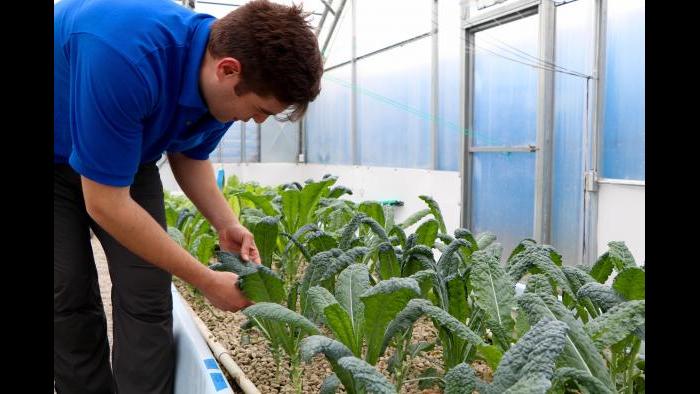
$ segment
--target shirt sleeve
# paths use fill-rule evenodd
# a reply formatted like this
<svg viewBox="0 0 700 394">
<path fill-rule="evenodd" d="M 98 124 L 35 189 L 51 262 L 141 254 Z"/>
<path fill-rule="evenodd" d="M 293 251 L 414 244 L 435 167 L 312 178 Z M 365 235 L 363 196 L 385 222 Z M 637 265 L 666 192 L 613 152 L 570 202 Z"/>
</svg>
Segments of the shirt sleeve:
<svg viewBox="0 0 700 394">
<path fill-rule="evenodd" d="M 230 128 L 231 124 L 228 124 L 217 130 L 212 131 L 200 144 L 190 149 L 180 152 L 190 158 L 197 160 L 207 160 L 212 152 L 214 151 L 225 134 Z"/>
<path fill-rule="evenodd" d="M 70 165 L 80 174 L 96 182 L 118 187 L 131 185 L 140 163 L 142 147 L 143 131 L 142 120 L 146 117 L 151 99 L 149 87 L 139 70 L 125 57 L 98 37 L 88 34 L 78 34 L 71 38 L 70 47 L 71 73 L 69 114 L 72 150 L 69 160 Z"/>
</svg>

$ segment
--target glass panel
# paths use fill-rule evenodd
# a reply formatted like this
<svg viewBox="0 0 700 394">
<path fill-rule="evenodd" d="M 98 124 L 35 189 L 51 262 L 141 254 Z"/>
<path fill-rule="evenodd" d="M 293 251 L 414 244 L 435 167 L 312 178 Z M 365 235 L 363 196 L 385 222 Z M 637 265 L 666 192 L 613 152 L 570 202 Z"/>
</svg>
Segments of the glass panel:
<svg viewBox="0 0 700 394">
<path fill-rule="evenodd" d="M 473 146 L 507 146 L 535 144 L 536 137 L 537 85 L 539 69 L 532 67 L 538 54 L 538 33 L 539 15 L 534 15 L 482 31 L 474 33 L 475 58 L 474 93 L 474 132 Z"/>
<path fill-rule="evenodd" d="M 438 42 L 439 57 L 438 72 L 439 83 L 438 108 L 438 169 L 443 170 L 458 171 L 461 149 L 460 108 L 460 47 L 461 7 L 459 1 L 438 1 L 439 10 L 438 21 L 439 25 Z"/>
<path fill-rule="evenodd" d="M 352 164 L 350 140 L 350 101 L 351 83 L 350 66 L 348 65 L 324 73 L 322 80 L 322 90 L 318 97 L 311 103 L 305 117 L 306 127 L 306 160 L 311 163 L 344 164 Z"/>
<path fill-rule="evenodd" d="M 245 153 L 246 162 L 260 162 L 259 151 L 259 137 L 258 126 L 256 122 L 251 120 L 252 121 L 246 122 L 246 138 Z"/>
<path fill-rule="evenodd" d="M 604 105 L 602 139 L 602 177 L 609 178 L 644 180 L 645 176 L 645 0 L 609 0 L 607 9 L 606 44 L 606 63 L 604 79 Z"/>
<path fill-rule="evenodd" d="M 235 122 L 226 133 L 220 142 L 219 146 L 210 156 L 210 160 L 215 163 L 220 162 L 220 157 L 222 162 L 227 163 L 237 163 L 241 161 L 241 146 L 240 142 L 241 136 L 241 128 L 239 122 Z"/>
<path fill-rule="evenodd" d="M 325 53 L 326 60 L 324 66 L 328 68 L 346 61 L 350 61 L 352 54 L 351 50 L 352 42 L 352 28 L 351 24 L 352 18 L 352 1 L 346 1 L 344 8 L 327 47 Z M 323 45 L 325 41 L 325 34 L 324 41 L 320 41 L 320 48 L 323 49 Z M 329 19 L 323 23 L 329 22 L 332 25 L 332 18 L 326 17 Z"/>
<path fill-rule="evenodd" d="M 496 234 L 498 241 L 502 243 L 504 249 L 503 256 L 507 257 L 516 245 L 524 238 L 532 237 L 533 225 L 534 190 L 534 172 L 535 154 L 527 152 L 501 153 L 482 152 L 473 154 L 472 226 L 471 230 L 477 233 L 485 231 L 490 231 Z"/>
<path fill-rule="evenodd" d="M 356 14 L 357 20 L 356 43 L 358 56 L 362 55 L 401 41 L 429 32 L 431 28 L 432 0 L 413 0 L 408 2 L 404 0 L 355 0 L 357 10 Z"/>
<path fill-rule="evenodd" d="M 583 152 L 586 100 L 586 78 L 562 73 L 555 73 L 553 157 L 552 214 L 551 230 L 552 244 L 563 256 L 564 263 L 568 265 L 576 265 L 581 263 L 583 228 L 583 189 L 584 179 Z M 593 30 L 592 22 L 593 0 L 579 0 L 556 8 L 555 64 L 572 71 L 587 74 L 591 71 Z"/>
<path fill-rule="evenodd" d="M 431 164 L 430 113 L 430 38 L 426 38 L 371 56 L 357 62 L 358 93 L 358 138 L 360 154 L 360 164 L 365 165 L 392 166 L 414 168 L 429 168 Z"/>
</svg>

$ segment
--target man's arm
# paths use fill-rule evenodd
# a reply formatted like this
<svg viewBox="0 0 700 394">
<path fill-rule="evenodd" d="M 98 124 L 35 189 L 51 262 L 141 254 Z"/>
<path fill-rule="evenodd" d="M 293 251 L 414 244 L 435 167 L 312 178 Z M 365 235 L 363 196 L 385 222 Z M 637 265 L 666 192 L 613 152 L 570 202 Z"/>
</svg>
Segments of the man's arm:
<svg viewBox="0 0 700 394">
<path fill-rule="evenodd" d="M 254 242 L 253 235 L 243 226 L 238 221 L 228 203 L 217 186 L 211 162 L 207 160 L 198 160 L 192 159 L 180 153 L 169 153 L 168 157 L 169 163 L 176 180 L 184 192 L 202 214 L 214 227 L 219 235 L 222 248 L 239 252 L 244 260 L 251 260 L 260 263 L 259 253 Z"/>
<path fill-rule="evenodd" d="M 87 212 L 99 225 L 130 251 L 147 261 L 181 278 L 201 290 L 214 306 L 223 310 L 236 311 L 251 304 L 236 285 L 237 275 L 229 272 L 217 272 L 208 269 L 171 239 L 155 220 L 137 203 L 131 198 L 128 187 L 117 187 L 102 185 L 82 176 L 82 185 Z"/>
</svg>

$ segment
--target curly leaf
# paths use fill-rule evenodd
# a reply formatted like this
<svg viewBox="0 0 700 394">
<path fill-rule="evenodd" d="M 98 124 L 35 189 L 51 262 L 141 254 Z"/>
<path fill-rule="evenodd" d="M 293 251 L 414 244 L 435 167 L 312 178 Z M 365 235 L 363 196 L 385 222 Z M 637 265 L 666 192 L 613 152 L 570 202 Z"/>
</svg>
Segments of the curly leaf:
<svg viewBox="0 0 700 394">
<path fill-rule="evenodd" d="M 576 295 L 572 290 L 566 277 L 559 266 L 553 261 L 551 251 L 545 247 L 540 245 L 534 245 L 532 246 L 527 246 L 524 250 L 513 257 L 507 269 L 508 274 L 511 276 L 512 281 L 516 282 L 520 280 L 527 271 L 534 267 L 538 268 L 546 276 L 557 284 L 562 291 L 567 293 L 571 298 L 576 299 Z"/>
<path fill-rule="evenodd" d="M 547 294 L 551 295 L 555 293 L 548 278 L 541 274 L 534 274 L 529 277 L 528 280 L 525 291 L 530 293 L 541 294 Z"/>
<path fill-rule="evenodd" d="M 442 277 L 446 277 L 457 274 L 458 267 L 453 259 L 454 254 L 456 253 L 459 248 L 464 248 L 469 249 L 471 245 L 466 241 L 462 239 L 456 239 L 449 244 L 445 251 L 441 256 L 437 263 L 438 271 Z"/>
<path fill-rule="evenodd" d="M 366 215 L 362 213 L 358 213 L 344 226 L 342 230 L 341 235 L 339 242 L 339 248 L 344 250 L 350 248 L 352 241 L 354 237 L 355 233 L 359 227 L 362 220 Z"/>
<path fill-rule="evenodd" d="M 393 338 L 398 335 L 405 333 L 421 316 L 426 315 L 432 319 L 436 326 L 444 329 L 459 338 L 476 345 L 485 345 L 481 337 L 468 328 L 464 323 L 459 321 L 442 309 L 435 306 L 427 300 L 415 298 L 409 301 L 407 305 L 395 318 L 386 329 L 379 355 L 383 354 Z"/>
<path fill-rule="evenodd" d="M 584 388 L 591 393 L 610 394 L 616 393 L 610 389 L 598 379 L 578 369 L 567 367 L 556 369 L 553 379 L 552 377 L 552 383 L 553 387 L 564 387 L 565 382 L 572 381 Z"/>
<path fill-rule="evenodd" d="M 396 236 L 398 243 L 401 247 L 404 247 L 406 243 L 406 237 L 405 233 L 401 227 L 395 225 L 390 228 L 388 235 L 389 237 Z"/>
<path fill-rule="evenodd" d="M 587 324 L 586 328 L 598 349 L 603 349 L 619 342 L 645 324 L 645 300 L 635 300 L 633 301 L 624 302 L 613 307 L 605 313 L 599 316 Z"/>
<path fill-rule="evenodd" d="M 585 271 L 579 268 L 570 266 L 563 266 L 562 271 L 566 277 L 569 282 L 571 288 L 574 293 L 578 294 L 578 292 L 582 286 L 588 283 L 593 283 L 597 281 Z"/>
<path fill-rule="evenodd" d="M 395 386 L 390 383 L 382 374 L 371 365 L 364 361 L 356 357 L 349 356 L 338 359 L 338 365 L 350 374 L 359 387 L 363 388 L 366 393 L 388 394 L 394 394 L 397 392 Z"/>
<path fill-rule="evenodd" d="M 378 246 L 378 267 L 380 278 L 384 280 L 393 277 L 401 277 L 401 267 L 396 256 L 393 246 L 389 243 L 385 242 Z"/>
<path fill-rule="evenodd" d="M 363 213 L 372 218 L 384 228 L 385 222 L 385 217 L 384 213 L 383 208 L 379 202 L 373 201 L 364 201 L 358 206 L 358 211 Z"/>
<path fill-rule="evenodd" d="M 335 186 L 330 189 L 327 197 L 330 198 L 334 198 L 336 199 L 340 197 L 344 194 L 352 195 L 353 194 L 352 190 L 348 188 L 343 186 L 339 185 Z"/>
<path fill-rule="evenodd" d="M 636 267 L 634 259 L 626 246 L 624 242 L 613 241 L 608 243 L 609 250 L 599 257 L 599 258 L 593 266 L 590 273 L 592 277 L 596 279 L 600 283 L 605 283 L 614 269 L 620 271 L 630 267 Z"/>
<path fill-rule="evenodd" d="M 471 394 L 477 387 L 477 378 L 472 368 L 466 363 L 464 362 L 457 365 L 448 371 L 443 378 L 445 382 L 445 394 Z"/>
<path fill-rule="evenodd" d="M 248 299 L 254 302 L 267 302 L 280 303 L 285 299 L 284 286 L 283 281 L 278 274 L 272 271 L 265 266 L 253 263 L 243 263 L 248 265 L 249 270 L 239 274 L 238 285 Z"/>
<path fill-rule="evenodd" d="M 496 239 L 497 238 L 495 234 L 489 231 L 478 234 L 476 238 L 476 243 L 478 247 L 479 251 L 484 249 L 493 243 Z"/>
<path fill-rule="evenodd" d="M 287 324 L 291 328 L 299 330 L 306 334 L 320 334 L 318 328 L 309 320 L 295 312 L 279 304 L 266 302 L 260 302 L 248 307 L 241 312 L 252 320 L 256 321 L 265 320 L 274 322 Z"/>
<path fill-rule="evenodd" d="M 532 383 L 538 383 L 532 385 L 536 392 L 546 392 L 550 385 L 549 380 L 554 373 L 555 363 L 564 348 L 566 341 L 567 325 L 560 321 L 548 317 L 544 317 L 536 324 L 514 345 L 505 353 L 494 375 L 493 382 L 489 388 L 489 392 L 505 392 L 510 389 L 513 393 L 528 386 L 522 383 L 523 379 Z M 545 380 L 548 386 L 543 391 L 539 390 Z"/>
<path fill-rule="evenodd" d="M 546 318 L 556 319 L 566 324 L 568 328 L 566 335 L 566 344 L 559 360 L 560 366 L 569 366 L 579 369 L 600 380 L 610 388 L 614 388 L 609 372 L 601 355 L 590 337 L 586 332 L 580 320 L 576 319 L 554 296 L 525 293 L 517 301 L 528 316 L 531 324 Z"/>
<path fill-rule="evenodd" d="M 596 282 L 592 282 L 581 286 L 577 294 L 579 299 L 587 298 L 591 300 L 591 302 L 602 310 L 606 311 L 616 305 L 624 301 L 617 293 L 609 287 Z"/>
<path fill-rule="evenodd" d="M 340 386 L 341 382 L 335 373 L 334 373 L 325 378 L 320 388 L 319 394 L 335 394 Z"/>
<path fill-rule="evenodd" d="M 515 306 L 515 291 L 512 282 L 503 269 L 496 258 L 482 251 L 477 251 L 472 256 L 472 268 L 469 279 L 472 287 L 472 293 L 475 298 L 475 303 L 503 328 L 508 331 L 512 330 L 514 322 L 510 313 Z"/>
</svg>

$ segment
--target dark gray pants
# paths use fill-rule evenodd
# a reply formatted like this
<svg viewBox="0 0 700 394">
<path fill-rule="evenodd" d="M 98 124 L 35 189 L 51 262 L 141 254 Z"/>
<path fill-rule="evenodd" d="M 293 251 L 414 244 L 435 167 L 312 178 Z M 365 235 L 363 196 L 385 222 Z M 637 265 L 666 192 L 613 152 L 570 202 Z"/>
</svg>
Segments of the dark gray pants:
<svg viewBox="0 0 700 394">
<path fill-rule="evenodd" d="M 70 166 L 55 164 L 54 169 L 54 378 L 57 393 L 117 393 L 126 394 L 153 393 L 172 393 L 174 378 L 174 353 L 171 286 L 171 275 L 131 253 L 94 222 L 86 212 L 79 175 Z M 141 166 L 130 190 L 132 198 L 149 213 L 162 227 L 166 227 L 162 186 L 157 166 L 152 163 Z M 101 299 L 96 268 L 90 241 L 91 228 L 105 250 L 112 284 L 113 328 L 112 366 L 110 370 L 106 320 Z"/>
</svg>

